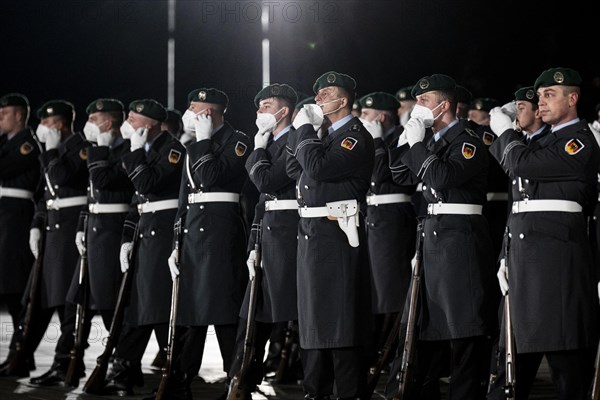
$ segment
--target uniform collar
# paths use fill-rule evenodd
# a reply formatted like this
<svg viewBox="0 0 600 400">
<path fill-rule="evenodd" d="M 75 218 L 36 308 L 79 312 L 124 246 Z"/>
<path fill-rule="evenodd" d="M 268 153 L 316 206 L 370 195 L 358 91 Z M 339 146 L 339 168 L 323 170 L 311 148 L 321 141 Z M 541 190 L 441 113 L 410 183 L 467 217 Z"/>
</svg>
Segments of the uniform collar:
<svg viewBox="0 0 600 400">
<path fill-rule="evenodd" d="M 572 120 L 562 124 L 554 126 L 551 128 L 551 132 L 553 132 L 553 133 L 561 129 L 574 124 L 578 123 L 581 120 L 578 118 L 576 118 Z"/>
<path fill-rule="evenodd" d="M 337 130 L 350 121 L 354 117 L 352 114 L 348 114 L 348 115 L 337 121 L 331 125 L 328 129 L 329 134 L 330 134 Z"/>
<path fill-rule="evenodd" d="M 288 132 L 289 132 L 292 125 L 291 124 L 287 126 L 279 132 L 278 131 L 277 135 L 273 136 L 273 141 L 276 141 Z"/>
</svg>

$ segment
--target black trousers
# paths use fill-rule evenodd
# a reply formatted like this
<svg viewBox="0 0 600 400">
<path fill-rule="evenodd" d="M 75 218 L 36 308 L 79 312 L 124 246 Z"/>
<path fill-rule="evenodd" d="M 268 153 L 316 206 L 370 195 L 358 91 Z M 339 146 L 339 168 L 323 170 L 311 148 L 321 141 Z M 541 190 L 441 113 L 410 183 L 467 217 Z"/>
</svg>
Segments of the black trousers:
<svg viewBox="0 0 600 400">
<path fill-rule="evenodd" d="M 528 399 L 529 395 L 543 357 L 545 355 L 551 370 L 552 380 L 558 390 L 560 400 L 584 400 L 589 398 L 588 394 L 593 378 L 595 349 L 580 349 L 576 350 L 541 353 L 525 353 L 517 354 L 515 358 L 516 374 L 516 386 L 514 390 L 516 400 Z M 487 398 L 491 400 L 505 400 L 504 387 L 506 382 L 505 349 L 501 348 L 499 352 L 498 372 Z"/>
<path fill-rule="evenodd" d="M 208 326 L 193 326 L 185 328 L 176 327 L 181 333 L 177 335 L 177 340 L 174 352 L 173 363 L 173 367 L 174 373 L 184 374 L 189 377 L 195 377 L 198 373 L 201 366 L 208 328 Z M 223 361 L 223 370 L 228 373 L 232 362 L 235 347 L 236 339 L 237 324 L 214 325 L 214 327 Z"/>
<path fill-rule="evenodd" d="M 416 352 L 416 366 L 414 370 L 414 381 L 409 387 L 407 399 L 440 400 L 439 377 L 450 375 L 450 383 L 448 387 L 447 398 L 451 400 L 456 399 L 480 399 L 484 397 L 487 381 L 489 376 L 488 372 L 490 363 L 492 341 L 484 336 L 439 341 L 418 341 Z M 386 398 L 391 398 L 398 392 L 398 382 L 397 377 L 401 367 L 402 349 L 401 345 L 394 361 L 386 389 Z"/>
<path fill-rule="evenodd" d="M 0 304 L 6 304 L 7 310 L 12 319 L 13 327 L 13 332 L 16 332 L 19 322 L 19 318 L 23 307 L 21 303 L 21 300 L 23 296 L 22 294 L 0 294 Z"/>
<path fill-rule="evenodd" d="M 367 371 L 368 371 L 366 351 L 361 347 L 350 347 L 346 348 L 316 349 L 302 349 L 301 356 L 304 372 L 303 388 L 306 394 L 311 397 L 329 396 L 335 393 L 340 399 L 351 399 L 360 398 L 366 388 Z"/>
<path fill-rule="evenodd" d="M 167 347 L 168 343 L 168 324 L 163 324 L 133 326 L 125 323 L 115 351 L 115 357 L 122 358 L 128 361 L 133 365 L 140 365 L 141 361 L 153 330 L 155 333 L 159 348 L 163 349 Z"/>
<path fill-rule="evenodd" d="M 67 355 L 71 349 L 73 344 L 73 336 L 63 335 L 62 331 L 66 329 L 69 322 L 65 316 L 65 306 L 58 307 L 47 308 L 37 310 L 35 316 L 29 323 L 29 332 L 25 342 L 25 347 L 28 358 L 32 357 L 42 339 L 49 341 L 56 342 L 55 352 L 63 352 L 65 348 Z M 23 341 L 22 330 L 16 330 L 11 340 L 10 349 L 14 351 L 17 341 Z M 60 323 L 60 327 L 51 327 L 48 329 L 55 310 L 58 314 Z M 25 314 L 24 309 L 20 316 L 20 324 L 24 324 Z M 72 322 L 74 325 L 74 318 Z"/>
<path fill-rule="evenodd" d="M 248 386 L 259 385 L 262 381 L 264 374 L 263 361 L 265 354 L 265 350 L 266 344 L 271 336 L 275 324 L 271 323 L 263 323 L 257 321 L 255 324 L 255 337 L 254 356 L 247 371 L 246 376 Z M 245 346 L 245 339 L 247 328 L 247 320 L 240 318 L 238 326 L 236 342 L 235 346 L 236 354 L 229 369 L 229 377 L 232 378 L 239 372 L 242 366 Z"/>
</svg>

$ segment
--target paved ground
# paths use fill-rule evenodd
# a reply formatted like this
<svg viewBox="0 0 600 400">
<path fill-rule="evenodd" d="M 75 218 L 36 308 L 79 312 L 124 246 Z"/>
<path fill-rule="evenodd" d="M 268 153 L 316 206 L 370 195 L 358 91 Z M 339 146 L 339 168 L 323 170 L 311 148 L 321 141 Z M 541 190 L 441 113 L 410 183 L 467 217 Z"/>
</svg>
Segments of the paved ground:
<svg viewBox="0 0 600 400">
<path fill-rule="evenodd" d="M 28 385 L 28 378 L 16 380 L 9 378 L 0 378 L 0 400 L 24 399 L 39 400 L 77 400 L 110 399 L 114 397 L 95 396 L 82 393 L 81 386 L 75 389 L 59 387 L 51 388 L 37 388 Z M 217 399 L 224 391 L 223 381 L 226 375 L 222 372 L 222 361 L 219 351 L 214 331 L 210 330 L 207 340 L 203 364 L 199 374 L 199 378 L 194 381 L 192 388 L 194 395 L 194 399 L 207 400 Z M 60 332 L 58 319 L 54 318 L 46 333 L 45 337 L 35 355 L 37 370 L 32 372 L 32 376 L 38 376 L 48 370 L 52 362 L 56 341 Z M 253 394 L 253 400 L 276 399 L 300 400 L 304 397 L 300 385 L 273 385 L 265 381 L 259 388 L 259 392 Z M 149 396 L 153 388 L 157 387 L 160 380 L 160 374 L 152 371 L 149 367 L 158 349 L 156 340 L 152 338 L 145 353 L 143 360 L 143 368 L 145 376 L 145 386 L 136 389 L 136 395 L 128 398 L 137 400 Z M 93 368 L 96 359 L 103 349 L 102 340 L 107 334 L 100 319 L 94 317 L 93 326 L 89 340 L 90 346 L 86 352 L 84 361 L 89 375 Z M 545 363 L 540 370 L 531 399 L 557 399 L 553 386 L 551 384 L 547 367 Z M 12 327 L 9 316 L 4 312 L 0 312 L 0 360 L 5 360 L 9 341 L 12 333 Z M 383 375 L 372 399 L 382 399 L 383 384 L 388 375 Z"/>
</svg>

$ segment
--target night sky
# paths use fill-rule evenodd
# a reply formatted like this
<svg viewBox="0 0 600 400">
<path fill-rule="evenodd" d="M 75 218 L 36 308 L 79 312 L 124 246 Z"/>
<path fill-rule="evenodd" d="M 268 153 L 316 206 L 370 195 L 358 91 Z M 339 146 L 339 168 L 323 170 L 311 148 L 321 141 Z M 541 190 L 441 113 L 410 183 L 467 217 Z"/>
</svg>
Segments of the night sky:
<svg viewBox="0 0 600 400">
<path fill-rule="evenodd" d="M 572 67 L 582 74 L 584 83 L 579 115 L 589 118 L 596 103 L 600 103 L 600 64 L 589 60 L 598 49 L 599 24 L 579 0 L 553 6 L 546 2 L 528 1 L 398 0 L 352 1 L 274 0 L 265 2 L 271 11 L 268 36 L 271 43 L 271 82 L 288 83 L 307 95 L 312 94 L 312 85 L 318 76 L 330 69 L 346 73 L 357 79 L 359 96 L 379 89 L 393 93 L 401 87 L 413 84 L 422 76 L 438 73 L 448 74 L 470 90 L 475 97 L 494 97 L 504 102 L 510 100 L 516 88 L 532 84 L 542 70 L 558 66 Z M 86 119 L 85 106 L 98 97 L 115 97 L 127 104 L 134 99 L 154 98 L 167 106 L 167 53 L 168 25 L 166 0 L 108 1 L 42 1 L 8 0 L 1 4 L 2 68 L 0 72 L 0 94 L 16 91 L 27 94 L 34 110 L 47 100 L 61 98 L 74 102 L 77 110 L 76 129 L 81 129 Z M 254 135 L 254 96 L 262 86 L 260 1 L 207 1 L 177 0 L 176 27 L 175 107 L 183 111 L 187 106 L 187 92 L 200 87 L 216 87 L 229 94 L 230 104 L 226 117 L 238 129 Z M 34 118 L 30 121 L 34 127 L 38 121 Z"/>
</svg>

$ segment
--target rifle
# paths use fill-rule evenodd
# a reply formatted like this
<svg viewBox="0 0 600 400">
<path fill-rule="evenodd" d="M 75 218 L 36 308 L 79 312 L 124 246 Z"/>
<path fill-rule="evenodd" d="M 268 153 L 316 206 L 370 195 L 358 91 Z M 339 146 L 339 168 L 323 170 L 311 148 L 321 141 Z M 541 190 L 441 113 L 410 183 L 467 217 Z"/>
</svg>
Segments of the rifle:
<svg viewBox="0 0 600 400">
<path fill-rule="evenodd" d="M 419 303 L 422 263 L 423 221 L 419 220 L 417 227 L 416 253 L 415 257 L 416 261 L 412 272 L 410 301 L 405 339 L 402 358 L 401 367 L 399 374 L 399 389 L 397 394 L 393 400 L 403 400 L 407 394 L 409 385 L 413 378 L 414 360 L 416 349 L 416 344 L 415 331 L 417 316 L 419 309 Z"/>
<path fill-rule="evenodd" d="M 133 240 L 132 250 L 129 259 L 129 268 L 123 275 L 119 292 L 108 337 L 107 337 L 104 351 L 97 359 L 97 365 L 83 387 L 83 392 L 93 394 L 102 394 L 105 382 L 109 361 L 121 333 L 125 308 L 129 300 L 134 273 L 134 258 L 137 250 L 138 238 L 138 228 L 136 224 Z"/>
<path fill-rule="evenodd" d="M 285 375 L 286 370 L 291 361 L 290 357 L 294 340 L 294 321 L 289 321 L 286 329 L 284 345 L 282 347 L 280 357 L 280 361 L 277 368 L 274 380 L 277 384 L 283 382 Z"/>
<path fill-rule="evenodd" d="M 31 322 L 39 311 L 40 304 L 39 303 L 40 281 L 42 278 L 44 253 L 45 249 L 45 229 L 40 229 L 41 233 L 39 251 L 38 256 L 35 260 L 31 276 L 31 284 L 29 288 L 29 292 L 24 319 L 18 328 L 22 333 L 20 337 L 16 341 L 14 354 L 9 361 L 9 365 L 7 371 L 8 375 L 16 374 L 21 376 L 20 371 L 27 371 L 27 377 L 29 373 L 28 356 L 28 348 L 29 334 Z M 46 223 L 45 217 L 42 226 L 45 227 Z"/>
<path fill-rule="evenodd" d="M 505 330 L 505 342 L 506 350 L 505 357 L 506 379 L 504 390 L 507 400 L 513 400 L 515 395 L 516 373 L 516 368 L 515 363 L 516 355 L 511 318 L 509 294 L 508 291 L 505 296 L 504 314 Z M 505 230 L 504 253 L 505 251 L 505 263 L 507 271 L 509 267 L 509 249 L 510 239 L 508 225 Z"/>
<path fill-rule="evenodd" d="M 389 363 L 394 350 L 399 339 L 398 334 L 403 313 L 399 312 L 383 346 L 378 352 L 378 357 L 375 363 L 370 367 L 368 372 L 367 391 L 366 399 L 370 399 L 377 385 L 383 368 L 385 364 Z"/>
<path fill-rule="evenodd" d="M 595 371 L 592 388 L 592 397 L 591 395 L 592 400 L 600 400 L 600 342 L 599 344 L 596 356 L 595 367 Z"/>
<path fill-rule="evenodd" d="M 174 352 L 176 323 L 178 304 L 179 280 L 179 275 L 176 275 L 173 281 L 169 327 L 169 338 L 168 345 L 166 349 L 166 360 L 162 370 L 162 375 L 155 399 L 160 400 L 167 398 L 165 394 L 171 373 L 172 361 Z M 180 263 L 181 242 L 182 226 L 182 220 L 181 218 L 174 224 L 175 250 L 175 262 L 179 268 Z"/>
<path fill-rule="evenodd" d="M 256 255 L 255 262 L 255 276 L 251 277 L 247 324 L 246 327 L 244 352 L 241 367 L 238 373 L 233 378 L 231 384 L 231 388 L 226 400 L 252 400 L 247 396 L 246 383 L 246 376 L 250 365 L 254 357 L 255 339 L 255 320 L 256 306 L 259 293 L 261 289 L 262 273 L 261 241 L 262 219 L 258 224 L 255 242 L 255 251 Z"/>
<path fill-rule="evenodd" d="M 83 349 L 82 344 L 84 337 L 86 310 L 88 306 L 88 294 L 89 290 L 88 275 L 87 250 L 86 248 L 80 257 L 79 284 L 79 290 L 82 297 L 77 305 L 75 328 L 75 338 L 73 347 L 70 352 L 70 360 L 65 379 L 65 385 L 77 387 L 80 379 L 77 375 L 77 366 L 83 359 Z M 83 239 L 84 244 L 87 246 L 86 240 L 88 220 L 88 215 L 84 216 L 83 229 L 84 234 Z"/>
</svg>

